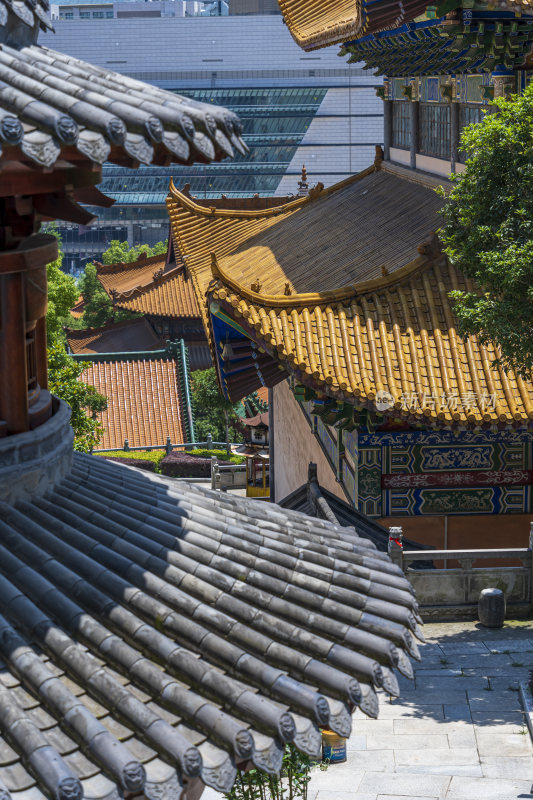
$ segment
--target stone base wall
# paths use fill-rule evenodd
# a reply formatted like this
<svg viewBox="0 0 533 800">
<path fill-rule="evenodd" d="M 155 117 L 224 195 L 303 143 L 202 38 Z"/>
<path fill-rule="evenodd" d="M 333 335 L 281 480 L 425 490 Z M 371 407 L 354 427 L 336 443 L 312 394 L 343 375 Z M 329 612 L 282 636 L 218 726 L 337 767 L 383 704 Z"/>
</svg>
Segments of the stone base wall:
<svg viewBox="0 0 533 800">
<path fill-rule="evenodd" d="M 282 381 L 272 389 L 273 401 L 270 413 L 274 415 L 274 473 L 275 501 L 280 502 L 289 494 L 308 482 L 308 463 L 313 462 L 317 464 L 317 474 L 320 485 L 346 502 L 347 499 L 341 485 L 337 480 L 316 436 L 312 432 L 308 422 L 286 381 Z"/>
<path fill-rule="evenodd" d="M 36 495 L 42 495 L 60 481 L 70 472 L 72 462 L 74 433 L 69 423 L 71 411 L 66 403 L 53 397 L 53 416 L 34 430 L 0 439 L 0 501 L 11 503 L 23 500 L 30 501 Z"/>
</svg>

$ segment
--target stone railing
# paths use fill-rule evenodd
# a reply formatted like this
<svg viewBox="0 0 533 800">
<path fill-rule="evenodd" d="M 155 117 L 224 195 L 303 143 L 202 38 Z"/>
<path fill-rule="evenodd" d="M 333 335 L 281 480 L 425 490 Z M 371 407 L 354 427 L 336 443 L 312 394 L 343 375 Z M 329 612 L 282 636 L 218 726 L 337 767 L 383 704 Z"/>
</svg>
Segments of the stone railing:
<svg viewBox="0 0 533 800">
<path fill-rule="evenodd" d="M 234 465 L 220 465 L 216 456 L 211 456 L 211 489 L 226 491 L 229 489 L 239 489 L 246 488 L 247 482 L 246 464 Z"/>
<path fill-rule="evenodd" d="M 507 606 L 507 617 L 526 616 L 533 606 L 533 531 L 530 535 L 529 548 L 457 550 L 405 551 L 402 546 L 402 530 L 397 528 L 390 528 L 389 555 L 404 571 L 415 589 L 422 616 L 426 618 L 453 617 L 471 618 L 477 616 L 477 605 L 481 591 L 486 588 L 497 588 L 503 590 Z M 484 565 L 489 559 L 492 564 Z M 416 568 L 411 565 L 417 561 Z"/>
</svg>

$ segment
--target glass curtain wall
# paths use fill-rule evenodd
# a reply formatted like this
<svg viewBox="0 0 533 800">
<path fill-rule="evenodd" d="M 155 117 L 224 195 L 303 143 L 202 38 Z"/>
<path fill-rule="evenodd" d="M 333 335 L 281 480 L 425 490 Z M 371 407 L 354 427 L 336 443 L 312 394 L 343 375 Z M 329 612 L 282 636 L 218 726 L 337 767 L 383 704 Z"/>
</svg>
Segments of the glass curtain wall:
<svg viewBox="0 0 533 800">
<path fill-rule="evenodd" d="M 203 199 L 218 197 L 223 194 L 229 197 L 270 196 L 274 194 L 326 93 L 327 88 L 297 87 L 179 90 L 179 93 L 203 102 L 229 107 L 239 115 L 244 127 L 243 137 L 251 151 L 244 157 L 237 153 L 234 159 L 214 164 L 186 166 L 177 165 L 140 167 L 136 172 L 110 164 L 104 165 L 103 178 L 99 189 L 117 201 L 111 209 L 95 209 L 99 220 L 89 227 L 69 225 L 60 226 L 65 254 L 65 268 L 75 273 L 81 270 L 88 261 L 101 258 L 102 246 L 113 238 L 126 239 L 132 243 L 146 243 L 151 245 L 166 238 L 168 233 L 168 220 L 164 203 L 171 176 L 179 188 L 189 183 L 191 194 Z M 293 192 L 297 191 L 296 177 Z"/>
</svg>

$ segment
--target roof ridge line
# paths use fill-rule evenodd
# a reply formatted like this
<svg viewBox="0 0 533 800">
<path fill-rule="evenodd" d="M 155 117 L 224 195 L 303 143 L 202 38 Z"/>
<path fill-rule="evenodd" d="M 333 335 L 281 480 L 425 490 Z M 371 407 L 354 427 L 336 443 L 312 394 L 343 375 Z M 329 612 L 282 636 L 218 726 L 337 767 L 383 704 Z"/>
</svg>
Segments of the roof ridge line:
<svg viewBox="0 0 533 800">
<path fill-rule="evenodd" d="M 453 186 L 452 182 L 446 176 L 426 172 L 408 167 L 388 161 L 383 160 L 380 166 L 381 170 L 388 173 L 426 187 L 430 189 L 434 189 L 440 186 L 446 191 L 450 191 Z"/>
<path fill-rule="evenodd" d="M 111 264 L 105 265 L 96 261 L 95 264 L 97 274 L 113 274 L 114 272 L 125 271 L 129 268 L 133 269 L 136 265 L 143 266 L 149 265 L 152 263 L 156 263 L 159 261 L 166 261 L 166 253 L 143 257 L 141 256 L 133 262 L 114 262 Z"/>
<path fill-rule="evenodd" d="M 422 271 L 438 264 L 443 257 L 441 253 L 436 259 L 425 242 L 419 246 L 419 254 L 412 260 L 394 272 L 377 278 L 345 286 L 335 290 L 284 295 L 271 295 L 258 293 L 243 286 L 227 275 L 219 263 L 215 253 L 211 253 L 211 268 L 213 276 L 212 284 L 219 282 L 224 284 L 243 297 L 255 304 L 272 307 L 294 308 L 311 304 L 319 305 L 338 302 L 387 288 L 399 283 L 416 271 Z M 209 285 L 208 292 L 216 288 L 223 288 Z"/>
<path fill-rule="evenodd" d="M 310 189 L 308 195 L 298 198 L 284 204 L 265 209 L 221 209 L 214 206 L 205 206 L 197 203 L 178 189 L 174 183 L 173 178 L 170 179 L 167 203 L 171 199 L 179 203 L 181 207 L 196 215 L 207 217 L 246 218 L 273 217 L 296 209 L 318 200 L 322 199 L 351 184 L 363 179 L 376 170 L 376 166 L 373 164 L 367 168 L 326 188 L 320 182 Z"/>
<path fill-rule="evenodd" d="M 107 294 L 112 298 L 114 302 L 122 300 L 129 300 L 139 296 L 144 293 L 156 284 L 160 284 L 165 282 L 169 279 L 175 277 L 181 271 L 185 273 L 185 269 L 183 265 L 177 265 L 157 278 L 156 279 L 153 275 L 151 280 L 144 284 L 140 284 L 130 289 L 119 292 L 113 288 L 107 289 L 103 287 Z"/>
<path fill-rule="evenodd" d="M 92 335 L 110 331 L 120 327 L 125 327 L 134 323 L 140 322 L 141 320 L 146 321 L 144 315 L 130 319 L 123 320 L 116 322 L 112 322 L 100 327 L 92 328 L 91 327 L 83 329 L 73 329 L 65 327 L 66 334 L 72 334 L 75 339 L 77 334 L 82 339 L 82 334 L 88 335 L 86 334 Z"/>
</svg>

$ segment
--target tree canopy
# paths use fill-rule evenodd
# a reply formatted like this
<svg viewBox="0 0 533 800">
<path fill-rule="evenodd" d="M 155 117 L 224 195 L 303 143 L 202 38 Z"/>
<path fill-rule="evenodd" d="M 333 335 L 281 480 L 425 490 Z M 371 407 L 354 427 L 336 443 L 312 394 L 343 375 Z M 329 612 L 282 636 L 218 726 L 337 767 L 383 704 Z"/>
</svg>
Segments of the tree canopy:
<svg viewBox="0 0 533 800">
<path fill-rule="evenodd" d="M 224 398 L 219 389 L 214 366 L 206 370 L 195 371 L 191 373 L 191 389 L 195 420 L 195 429 L 197 441 L 206 441 L 208 434 L 212 436 L 213 441 L 224 442 L 232 441 L 233 442 L 242 441 L 242 434 L 238 419 L 237 411 L 241 404 L 233 404 Z"/>
<path fill-rule="evenodd" d="M 90 452 L 98 443 L 104 431 L 103 427 L 96 417 L 97 412 L 105 410 L 108 400 L 91 385 L 79 380 L 84 370 L 89 365 L 84 362 L 77 361 L 68 355 L 63 344 L 56 340 L 51 343 L 48 349 L 48 376 L 49 390 L 68 404 L 72 411 L 70 423 L 74 431 L 74 449 L 83 452 Z"/>
<path fill-rule="evenodd" d="M 68 403 L 72 410 L 71 422 L 74 432 L 74 449 L 89 453 L 98 442 L 103 432 L 103 428 L 96 418 L 96 413 L 105 409 L 107 405 L 107 399 L 98 393 L 94 387 L 79 380 L 86 364 L 76 361 L 66 353 L 63 325 L 68 322 L 70 310 L 78 298 L 78 290 L 74 279 L 61 271 L 62 258 L 61 241 L 55 225 L 47 226 L 46 231 L 57 237 L 59 246 L 58 258 L 47 266 L 48 294 L 47 325 L 48 353 L 48 382 L 49 390 L 58 397 Z"/>
<path fill-rule="evenodd" d="M 62 262 L 61 239 L 54 222 L 46 227 L 46 232 L 55 236 L 58 240 L 59 249 L 58 258 L 47 265 L 48 303 L 46 320 L 47 328 L 47 335 L 49 340 L 64 339 L 63 326 L 69 322 L 70 310 L 75 304 L 79 294 L 74 277 L 63 272 L 61 268 Z"/>
<path fill-rule="evenodd" d="M 475 282 L 480 291 L 452 292 L 462 335 L 476 334 L 482 345 L 492 341 L 501 347 L 501 365 L 528 376 L 533 366 L 533 83 L 522 95 L 494 101 L 497 108 L 495 113 L 487 113 L 481 123 L 468 126 L 462 133 L 461 146 L 467 157 L 465 171 L 454 177 L 454 185 L 443 209 L 445 223 L 439 234 L 447 254 L 456 267 Z"/>
</svg>

